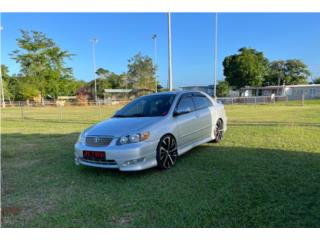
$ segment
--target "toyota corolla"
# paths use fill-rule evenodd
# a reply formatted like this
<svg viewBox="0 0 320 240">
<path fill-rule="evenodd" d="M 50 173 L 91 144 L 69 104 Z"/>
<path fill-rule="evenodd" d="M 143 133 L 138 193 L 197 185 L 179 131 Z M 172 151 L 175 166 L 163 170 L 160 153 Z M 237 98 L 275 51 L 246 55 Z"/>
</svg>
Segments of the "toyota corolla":
<svg viewBox="0 0 320 240">
<path fill-rule="evenodd" d="M 134 171 L 141 170 L 157 166 L 161 169 L 168 169 L 175 165 L 178 156 L 199 145 L 208 142 L 218 142 L 222 140 L 227 127 L 227 120 L 223 104 L 217 102 L 203 92 L 183 91 L 167 92 L 148 95 L 136 99 L 117 112 L 114 116 L 91 127 L 83 131 L 80 135 L 75 147 L 75 161 L 76 165 L 83 165 L 102 168 L 114 168 L 123 171 Z"/>
</svg>

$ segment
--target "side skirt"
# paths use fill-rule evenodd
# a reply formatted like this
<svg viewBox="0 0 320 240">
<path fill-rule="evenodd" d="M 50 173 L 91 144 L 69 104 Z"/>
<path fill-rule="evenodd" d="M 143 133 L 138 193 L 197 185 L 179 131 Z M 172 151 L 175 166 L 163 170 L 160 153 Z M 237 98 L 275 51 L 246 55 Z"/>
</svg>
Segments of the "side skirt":
<svg viewBox="0 0 320 240">
<path fill-rule="evenodd" d="M 214 139 L 215 138 L 210 137 L 199 141 L 197 141 L 181 149 L 178 148 L 178 156 L 180 156 L 193 148 L 200 145 L 208 142 Z"/>
</svg>

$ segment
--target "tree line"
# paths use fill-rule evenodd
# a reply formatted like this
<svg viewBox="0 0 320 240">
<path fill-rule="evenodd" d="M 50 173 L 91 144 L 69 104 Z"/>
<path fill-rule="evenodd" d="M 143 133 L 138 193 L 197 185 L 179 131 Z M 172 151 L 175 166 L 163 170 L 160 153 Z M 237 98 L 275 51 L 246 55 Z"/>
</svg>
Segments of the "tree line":
<svg viewBox="0 0 320 240">
<path fill-rule="evenodd" d="M 240 48 L 237 54 L 228 56 L 224 59 L 223 64 L 224 69 L 223 72 L 225 77 L 224 81 L 220 81 L 217 87 L 218 96 L 225 96 L 228 94 L 230 87 L 237 89 L 247 86 L 252 86 L 256 87 L 274 85 L 285 85 L 308 84 L 308 79 L 311 75 L 306 64 L 304 64 L 301 60 L 295 59 L 269 61 L 264 55 L 264 53 L 252 48 Z M 315 83 L 320 83 L 320 78 L 318 78 L 313 81 Z"/>
<path fill-rule="evenodd" d="M 53 40 L 49 38 L 42 32 L 21 30 L 21 36 L 16 40 L 18 49 L 13 51 L 10 55 L 20 66 L 20 72 L 17 74 L 10 75 L 8 67 L 1 64 L 1 73 L 3 81 L 4 93 L 5 99 L 10 101 L 25 100 L 38 96 L 42 99 L 57 99 L 58 96 L 74 96 L 78 90 L 85 88 L 92 96 L 94 92 L 94 80 L 87 82 L 75 79 L 73 75 L 73 69 L 67 66 L 66 61 L 71 59 L 76 55 L 66 50 L 61 49 Z M 293 59 L 273 61 L 269 61 L 264 55 L 264 53 L 251 48 L 240 48 L 238 53 L 226 57 L 223 62 L 225 80 L 218 83 L 217 90 L 218 96 L 226 96 L 230 88 L 237 89 L 247 86 L 257 86 L 303 84 L 308 82 L 310 75 L 308 68 L 301 60 Z M 104 68 L 97 69 L 96 74 L 97 93 L 98 97 L 102 98 L 104 93 L 104 89 L 111 88 L 146 89 L 153 90 L 157 87 L 158 90 L 162 89 L 155 77 L 157 67 L 149 56 L 144 56 L 140 53 L 138 53 L 128 60 L 127 71 L 120 74 L 117 74 Z M 320 83 L 320 78 L 316 78 L 313 82 Z"/>
<path fill-rule="evenodd" d="M 57 99 L 58 96 L 74 96 L 79 89 L 83 88 L 87 89 L 89 93 L 94 94 L 94 80 L 87 82 L 75 79 L 72 68 L 66 66 L 66 61 L 71 59 L 75 55 L 66 50 L 62 50 L 53 40 L 49 38 L 42 32 L 21 30 L 21 36 L 16 40 L 18 49 L 13 51 L 10 55 L 20 66 L 20 72 L 17 74 L 9 75 L 9 70 L 7 66 L 1 64 L 1 73 L 3 81 L 4 93 L 5 99 L 10 101 L 25 100 L 35 97 L 40 97 L 42 101 L 45 99 Z M 126 73 L 117 74 L 101 67 L 96 72 L 97 95 L 102 98 L 104 89 L 109 88 L 130 88 L 155 90 L 156 87 L 161 89 L 161 86 L 157 84 L 155 79 L 156 67 L 152 60 L 149 56 L 144 56 L 140 52 L 128 60 L 128 69 Z"/>
</svg>

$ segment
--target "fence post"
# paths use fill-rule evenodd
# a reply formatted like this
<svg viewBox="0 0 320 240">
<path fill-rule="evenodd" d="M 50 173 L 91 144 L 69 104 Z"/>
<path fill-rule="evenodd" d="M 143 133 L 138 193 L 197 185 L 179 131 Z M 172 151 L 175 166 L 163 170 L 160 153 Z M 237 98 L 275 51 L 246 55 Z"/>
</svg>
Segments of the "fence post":
<svg viewBox="0 0 320 240">
<path fill-rule="evenodd" d="M 62 107 L 64 106 L 60 105 L 59 107 L 60 111 L 60 120 L 64 119 L 63 118 L 63 114 L 62 109 L 63 111 Z"/>
<path fill-rule="evenodd" d="M 286 101 L 285 99 L 286 102 L 287 107 L 288 105 L 288 95 L 286 95 Z"/>
<path fill-rule="evenodd" d="M 232 106 L 233 104 L 233 98 L 232 96 L 231 100 Z"/>
<path fill-rule="evenodd" d="M 22 106 L 21 101 L 19 101 L 19 104 L 21 112 L 21 118 L 24 119 L 24 113 L 23 104 Z"/>
<path fill-rule="evenodd" d="M 302 93 L 301 102 L 301 106 L 304 106 L 304 92 Z"/>
<path fill-rule="evenodd" d="M 102 115 L 101 103 L 99 99 L 98 103 L 99 107 L 99 110 L 100 120 Z"/>
</svg>

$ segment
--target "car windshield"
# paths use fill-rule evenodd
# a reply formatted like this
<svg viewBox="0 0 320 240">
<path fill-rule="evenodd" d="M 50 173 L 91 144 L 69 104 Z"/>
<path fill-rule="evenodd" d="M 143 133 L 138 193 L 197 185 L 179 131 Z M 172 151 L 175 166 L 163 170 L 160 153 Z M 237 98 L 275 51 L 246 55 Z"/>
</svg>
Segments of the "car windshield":
<svg viewBox="0 0 320 240">
<path fill-rule="evenodd" d="M 115 117 L 148 117 L 165 116 L 168 112 L 169 111 L 175 97 L 175 94 L 169 93 L 168 94 L 164 94 L 152 95 L 141 97 L 133 101 L 117 112 L 114 116 Z"/>
</svg>

